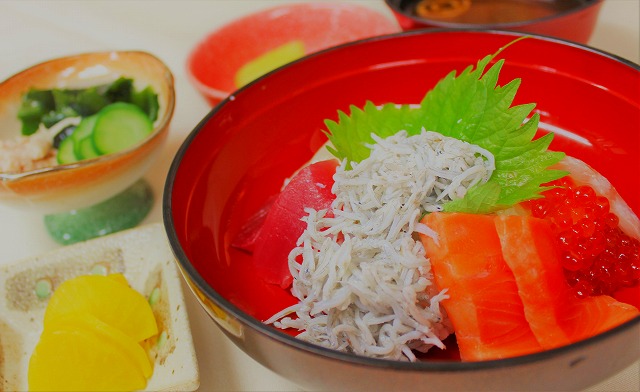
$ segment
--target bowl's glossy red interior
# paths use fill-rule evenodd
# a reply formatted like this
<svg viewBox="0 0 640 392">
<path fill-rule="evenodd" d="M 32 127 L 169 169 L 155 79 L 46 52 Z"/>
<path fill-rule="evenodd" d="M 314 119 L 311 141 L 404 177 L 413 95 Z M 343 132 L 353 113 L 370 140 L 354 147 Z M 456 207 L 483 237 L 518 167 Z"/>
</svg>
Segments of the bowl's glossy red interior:
<svg viewBox="0 0 640 392">
<path fill-rule="evenodd" d="M 247 219 L 272 195 L 278 192 L 285 178 L 309 159 L 324 140 L 324 119 L 336 119 L 338 110 L 347 111 L 350 105 L 362 106 L 367 99 L 376 103 L 417 103 L 436 82 L 452 70 L 459 71 L 519 36 L 515 33 L 430 31 L 399 34 L 341 47 L 299 61 L 237 92 L 233 100 L 227 100 L 211 112 L 192 133 L 179 152 L 169 176 L 165 198 L 165 221 L 182 266 L 189 276 L 211 299 L 241 318 L 251 316 L 262 321 L 295 300 L 288 291 L 262 282 L 253 269 L 251 256 L 229 246 Z M 581 46 L 545 38 L 529 38 L 512 45 L 499 56 L 506 59 L 499 85 L 520 77 L 522 81 L 515 104 L 535 102 L 542 121 L 562 131 L 555 136 L 552 147 L 584 160 L 608 178 L 637 214 L 640 209 L 640 191 L 637 179 L 640 156 L 640 70 L 638 66 Z"/>
</svg>

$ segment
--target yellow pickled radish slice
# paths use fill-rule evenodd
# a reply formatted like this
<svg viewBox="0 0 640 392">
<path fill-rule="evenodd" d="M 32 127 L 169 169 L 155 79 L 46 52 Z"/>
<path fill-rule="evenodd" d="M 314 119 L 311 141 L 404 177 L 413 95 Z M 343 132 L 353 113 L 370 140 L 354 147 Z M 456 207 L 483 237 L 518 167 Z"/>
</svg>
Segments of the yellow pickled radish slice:
<svg viewBox="0 0 640 392">
<path fill-rule="evenodd" d="M 304 56 L 305 52 L 304 42 L 297 40 L 293 40 L 273 49 L 245 64 L 237 71 L 234 79 L 236 87 L 240 88 L 245 85 L 263 75 L 281 66 L 298 59 Z"/>
<path fill-rule="evenodd" d="M 141 345 L 125 334 L 103 322 L 88 313 L 76 313 L 68 316 L 56 318 L 43 333 L 30 359 L 28 375 L 29 389 L 33 391 L 108 391 L 144 389 L 152 371 L 150 360 Z"/>
<path fill-rule="evenodd" d="M 50 299 L 44 317 L 44 328 L 47 329 L 49 324 L 56 318 L 73 313 L 86 312 L 91 314 L 105 323 L 120 330 L 138 342 L 144 340 L 157 334 L 158 330 L 156 321 L 149 303 L 144 296 L 128 286 L 124 277 L 95 275 L 84 275 L 67 280 L 57 287 Z"/>
<path fill-rule="evenodd" d="M 128 287 L 129 287 L 129 284 L 127 280 L 122 273 L 115 273 L 111 274 L 105 275 L 109 278 L 117 282 L 119 282 L 123 284 Z"/>
</svg>

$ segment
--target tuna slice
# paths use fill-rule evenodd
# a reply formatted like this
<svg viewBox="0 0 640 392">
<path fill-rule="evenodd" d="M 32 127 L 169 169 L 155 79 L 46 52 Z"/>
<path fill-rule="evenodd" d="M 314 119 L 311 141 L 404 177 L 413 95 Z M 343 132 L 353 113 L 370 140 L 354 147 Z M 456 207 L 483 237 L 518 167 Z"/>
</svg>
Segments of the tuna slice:
<svg viewBox="0 0 640 392">
<path fill-rule="evenodd" d="M 293 279 L 288 266 L 288 254 L 296 245 L 298 239 L 306 229 L 306 223 L 301 220 L 306 214 L 304 208 L 312 208 L 316 210 L 329 209 L 335 197 L 331 191 L 334 182 L 333 178 L 338 164 L 336 160 L 319 161 L 305 167 L 295 174 L 291 180 L 277 197 L 268 211 L 264 223 L 256 237 L 253 258 L 254 264 L 257 272 L 267 283 L 280 285 L 283 289 L 291 285 Z"/>
</svg>

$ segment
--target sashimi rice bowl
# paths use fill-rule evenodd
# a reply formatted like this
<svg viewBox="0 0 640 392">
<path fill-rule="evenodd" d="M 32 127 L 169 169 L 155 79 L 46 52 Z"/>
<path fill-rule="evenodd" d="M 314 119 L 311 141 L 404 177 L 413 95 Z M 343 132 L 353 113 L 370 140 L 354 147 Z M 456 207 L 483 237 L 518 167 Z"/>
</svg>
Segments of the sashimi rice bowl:
<svg viewBox="0 0 640 392">
<path fill-rule="evenodd" d="M 391 35 L 337 47 L 299 60 L 239 91 L 212 111 L 183 144 L 169 172 L 164 200 L 165 222 L 169 238 L 187 281 L 209 314 L 236 344 L 260 363 L 307 389 L 514 390 L 582 389 L 612 376 L 640 358 L 640 249 L 639 192 L 632 178 L 638 166 L 640 102 L 638 66 L 594 49 L 555 39 L 511 33 L 444 30 Z"/>
</svg>

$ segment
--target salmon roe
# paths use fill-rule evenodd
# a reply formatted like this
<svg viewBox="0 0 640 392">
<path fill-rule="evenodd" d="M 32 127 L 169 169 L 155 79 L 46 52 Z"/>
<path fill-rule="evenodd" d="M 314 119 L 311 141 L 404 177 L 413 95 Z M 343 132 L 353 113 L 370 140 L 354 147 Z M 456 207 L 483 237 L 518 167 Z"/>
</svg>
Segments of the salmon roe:
<svg viewBox="0 0 640 392">
<path fill-rule="evenodd" d="M 557 240 L 562 263 L 567 281 L 579 297 L 594 295 L 611 295 L 620 289 L 640 284 L 640 241 L 627 235 L 619 228 L 617 216 L 611 212 L 608 198 L 597 195 L 591 186 L 577 185 L 568 177 L 546 184 L 559 187 L 543 192 L 544 198 L 533 200 L 528 203 L 534 217 L 545 219 L 549 222 Z"/>
</svg>

